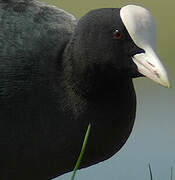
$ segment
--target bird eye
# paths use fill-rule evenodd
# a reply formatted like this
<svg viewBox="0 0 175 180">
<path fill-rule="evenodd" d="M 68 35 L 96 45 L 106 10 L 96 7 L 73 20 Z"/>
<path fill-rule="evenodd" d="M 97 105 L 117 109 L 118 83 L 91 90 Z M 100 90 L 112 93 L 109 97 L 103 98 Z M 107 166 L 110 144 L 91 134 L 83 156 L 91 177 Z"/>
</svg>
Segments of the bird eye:
<svg viewBox="0 0 175 180">
<path fill-rule="evenodd" d="M 113 37 L 117 39 L 121 39 L 122 38 L 122 34 L 118 31 L 120 30 L 115 30 L 112 35 Z"/>
</svg>

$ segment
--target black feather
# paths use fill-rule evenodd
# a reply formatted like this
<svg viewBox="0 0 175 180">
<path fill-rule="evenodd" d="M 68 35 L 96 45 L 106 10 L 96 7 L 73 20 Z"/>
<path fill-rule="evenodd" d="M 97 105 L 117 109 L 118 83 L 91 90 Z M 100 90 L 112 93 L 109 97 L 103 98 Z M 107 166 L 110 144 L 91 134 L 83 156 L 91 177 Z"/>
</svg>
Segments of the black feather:
<svg viewBox="0 0 175 180">
<path fill-rule="evenodd" d="M 62 10 L 55 7 L 46 5 L 40 2 L 25 0 L 14 0 L 4 1 L 0 0 L 0 5 L 0 163 L 0 179 L 5 180 L 43 180 L 50 179 L 72 170 L 79 154 L 83 140 L 89 121 L 92 126 L 87 148 L 80 168 L 89 166 L 109 158 L 114 154 L 123 146 L 130 134 L 134 123 L 136 107 L 136 99 L 133 85 L 132 78 L 136 76 L 140 76 L 134 63 L 132 62 L 131 57 L 134 53 L 143 52 L 134 44 L 120 18 L 120 9 L 100 9 L 91 11 L 78 21 L 71 15 Z M 112 36 L 112 32 L 117 29 L 123 34 L 123 39 L 117 40 Z"/>
</svg>

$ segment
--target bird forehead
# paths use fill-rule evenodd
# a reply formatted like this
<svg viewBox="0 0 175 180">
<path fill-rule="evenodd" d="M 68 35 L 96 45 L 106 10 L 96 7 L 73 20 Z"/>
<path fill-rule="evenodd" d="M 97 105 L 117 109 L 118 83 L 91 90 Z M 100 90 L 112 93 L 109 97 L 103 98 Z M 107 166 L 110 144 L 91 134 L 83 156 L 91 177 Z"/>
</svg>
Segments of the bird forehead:
<svg viewBox="0 0 175 180">
<path fill-rule="evenodd" d="M 155 46 L 155 41 L 156 33 L 154 20 L 150 12 L 146 9 L 140 6 L 132 5 L 128 5 L 123 7 L 122 7 L 120 11 L 120 14 L 122 21 L 131 37 L 134 41 L 140 47 L 144 44 L 150 44 L 151 46 Z"/>
<path fill-rule="evenodd" d="M 137 25 L 145 27 L 148 27 L 152 25 L 153 19 L 151 13 L 146 9 L 140 6 L 132 5 L 128 5 L 123 7 L 122 7 L 120 11 L 120 15 L 123 21 L 123 23 L 128 24 L 126 23 L 132 22 L 135 26 Z"/>
</svg>

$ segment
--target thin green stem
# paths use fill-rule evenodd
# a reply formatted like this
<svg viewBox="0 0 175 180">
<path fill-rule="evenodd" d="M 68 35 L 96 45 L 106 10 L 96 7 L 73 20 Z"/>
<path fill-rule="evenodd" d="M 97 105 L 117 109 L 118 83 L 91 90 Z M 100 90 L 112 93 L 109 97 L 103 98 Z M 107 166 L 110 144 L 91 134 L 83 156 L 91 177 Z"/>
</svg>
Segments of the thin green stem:
<svg viewBox="0 0 175 180">
<path fill-rule="evenodd" d="M 149 163 L 149 168 L 150 176 L 150 180 L 153 180 L 152 170 L 151 169 L 151 165 Z"/>
<path fill-rule="evenodd" d="M 170 180 L 173 180 L 173 167 L 171 167 L 171 171 Z"/>
<path fill-rule="evenodd" d="M 83 143 L 80 154 L 79 155 L 78 159 L 74 168 L 73 173 L 71 179 L 72 180 L 74 180 L 75 175 L 77 171 L 81 161 L 84 153 L 85 151 L 86 146 L 88 138 L 90 132 L 91 124 L 89 124 L 85 135 Z"/>
</svg>

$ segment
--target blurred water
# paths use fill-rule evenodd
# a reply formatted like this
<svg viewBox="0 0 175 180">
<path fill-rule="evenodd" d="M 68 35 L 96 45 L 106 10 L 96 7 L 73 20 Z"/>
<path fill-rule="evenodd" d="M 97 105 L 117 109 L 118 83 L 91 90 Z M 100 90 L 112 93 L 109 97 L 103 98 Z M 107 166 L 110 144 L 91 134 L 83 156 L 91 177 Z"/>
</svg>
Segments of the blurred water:
<svg viewBox="0 0 175 180">
<path fill-rule="evenodd" d="M 169 0 L 164 1 L 160 0 L 149 1 L 143 0 L 118 0 L 120 1 L 112 0 L 94 0 L 84 1 L 76 0 L 72 1 L 68 0 L 57 0 L 48 2 L 54 4 L 70 12 L 79 17 L 89 10 L 91 9 L 103 7 L 118 7 L 130 3 L 139 4 L 146 7 L 151 10 L 156 20 L 158 35 L 158 51 L 169 72 L 172 84 L 172 88 L 168 89 L 161 87 L 158 85 L 145 78 L 135 79 L 135 87 L 138 101 L 137 114 L 135 125 L 132 134 L 123 148 L 114 156 L 110 159 L 106 161 L 82 170 L 78 171 L 76 178 L 78 180 L 98 180 L 96 179 L 104 180 L 108 179 L 112 180 L 117 179 L 124 180 L 128 179 L 137 180 L 148 180 L 149 178 L 148 163 L 151 163 L 154 179 L 161 180 L 170 179 L 170 167 L 173 166 L 175 170 L 175 88 L 175 65 L 174 56 L 175 38 L 174 34 L 175 30 L 175 25 L 174 21 L 175 17 L 174 9 L 175 5 L 175 1 Z M 71 173 L 55 178 L 55 180 L 66 180 L 70 179 Z"/>
</svg>

